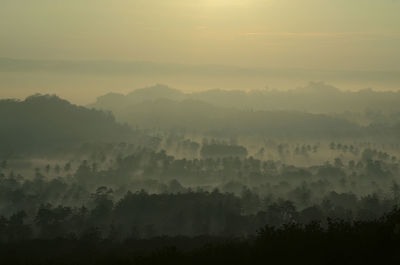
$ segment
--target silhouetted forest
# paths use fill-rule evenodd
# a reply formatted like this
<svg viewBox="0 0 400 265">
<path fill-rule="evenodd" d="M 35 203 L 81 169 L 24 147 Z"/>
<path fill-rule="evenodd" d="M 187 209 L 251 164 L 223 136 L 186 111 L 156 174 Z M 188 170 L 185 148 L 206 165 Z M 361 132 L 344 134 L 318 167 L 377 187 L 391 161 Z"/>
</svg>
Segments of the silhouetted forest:
<svg viewBox="0 0 400 265">
<path fill-rule="evenodd" d="M 280 228 L 266 226 L 260 229 L 255 236 L 243 238 L 225 238 L 210 236 L 190 237 L 155 237 L 151 239 L 145 239 L 129 238 L 122 242 L 115 241 L 114 233 L 102 239 L 96 229 L 88 231 L 79 238 L 73 235 L 51 239 L 27 239 L 23 237 L 30 233 L 29 227 L 21 223 L 21 214 L 14 216 L 7 228 L 10 234 L 14 234 L 13 241 L 6 243 L 0 241 L 0 252 L 2 261 L 9 264 L 145 264 L 263 264 L 270 261 L 279 264 L 375 264 L 380 263 L 395 264 L 400 261 L 398 249 L 399 239 L 398 227 L 399 217 L 399 210 L 395 209 L 380 219 L 372 221 L 356 222 L 349 222 L 334 220 L 329 220 L 324 228 L 320 223 L 316 222 L 303 226 L 293 223 L 288 224 Z M 1 229 L 5 227 L 2 220 Z"/>
<path fill-rule="evenodd" d="M 320 101 L 320 111 L 303 109 L 297 105 L 280 111 L 271 106 L 249 108 L 244 103 L 253 97 L 253 93 L 220 91 L 185 94 L 162 85 L 135 91 L 128 95 L 107 95 L 90 107 L 76 106 L 56 96 L 35 95 L 23 100 L 0 100 L 0 262 L 6 264 L 253 264 L 270 262 L 280 264 L 374 264 L 381 262 L 391 264 L 400 260 L 398 253 L 400 214 L 398 207 L 400 198 L 400 146 L 398 135 L 397 105 L 390 104 L 393 94 L 383 92 L 373 99 L 366 95 L 365 100 L 385 101 L 385 107 L 362 110 L 361 101 L 352 110 L 333 110 Z M 265 92 L 258 100 L 266 102 L 274 92 Z M 277 93 L 290 103 L 292 92 Z M 329 87 L 334 95 L 348 94 Z M 295 95 L 298 105 L 304 99 Z M 353 93 L 358 96 L 375 91 Z M 317 93 L 310 88 L 309 94 Z M 340 101 L 332 96 L 331 101 Z"/>
</svg>

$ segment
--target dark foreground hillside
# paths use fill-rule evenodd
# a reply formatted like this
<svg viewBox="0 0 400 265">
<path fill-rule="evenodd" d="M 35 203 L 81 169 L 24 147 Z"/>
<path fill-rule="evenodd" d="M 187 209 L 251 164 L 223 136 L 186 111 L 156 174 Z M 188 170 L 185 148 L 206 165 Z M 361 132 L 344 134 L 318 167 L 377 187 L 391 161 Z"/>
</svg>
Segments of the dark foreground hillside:
<svg viewBox="0 0 400 265">
<path fill-rule="evenodd" d="M 130 139 L 134 137 L 132 130 L 127 126 L 118 124 L 111 113 L 88 109 L 84 107 L 77 106 L 55 96 L 43 95 L 34 95 L 22 101 L 14 100 L 0 100 L 0 155 L 7 155 L 29 153 L 35 152 L 52 151 L 89 141 L 114 141 L 115 139 L 124 140 Z"/>
<path fill-rule="evenodd" d="M 16 241 L 0 244 L 0 264 L 7 264 L 163 264 L 398 264 L 400 260 L 400 210 L 396 209 L 378 220 L 351 223 L 337 220 L 328 220 L 328 226 L 322 227 L 317 222 L 304 226 L 289 224 L 279 228 L 265 227 L 259 230 L 257 235 L 249 238 L 185 237 L 161 237 L 149 239 L 137 239 L 131 238 L 122 242 L 114 241 L 112 237 L 101 239 L 94 230 L 78 238 L 72 236 L 49 240 L 37 240 Z"/>
</svg>

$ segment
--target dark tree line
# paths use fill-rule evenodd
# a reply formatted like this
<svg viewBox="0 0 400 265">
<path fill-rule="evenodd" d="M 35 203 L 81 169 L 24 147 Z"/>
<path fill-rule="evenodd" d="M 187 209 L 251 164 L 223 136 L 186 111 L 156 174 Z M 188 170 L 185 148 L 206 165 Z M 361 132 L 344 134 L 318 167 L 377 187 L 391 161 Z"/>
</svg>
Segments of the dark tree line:
<svg viewBox="0 0 400 265">
<path fill-rule="evenodd" d="M 115 241 L 113 232 L 106 238 L 100 238 L 96 229 L 89 230 L 79 238 L 72 236 L 67 236 L 48 239 L 31 239 L 20 237 L 9 243 L 0 242 L 0 261 L 4 264 L 102 264 L 264 264 L 269 263 L 280 264 L 397 264 L 400 260 L 399 248 L 400 240 L 399 228 L 400 224 L 400 210 L 397 208 L 377 220 L 353 222 L 333 219 L 328 219 L 326 225 L 322 225 L 318 222 L 312 222 L 306 225 L 288 223 L 280 227 L 262 226 L 254 236 L 248 237 L 217 237 L 213 236 L 185 237 L 156 237 L 149 239 L 140 239 L 132 237 L 122 241 Z M 25 231 L 24 226 L 17 222 L 16 226 L 21 230 L 21 234 Z M 20 214 L 12 218 L 21 219 Z"/>
<path fill-rule="evenodd" d="M 377 193 L 359 198 L 353 194 L 331 192 L 326 195 L 321 202 L 314 202 L 312 206 L 298 207 L 296 201 L 266 197 L 262 200 L 259 195 L 248 189 L 243 190 L 240 197 L 230 193 L 222 193 L 217 190 L 210 192 L 185 190 L 175 193 L 150 194 L 144 191 L 134 193 L 128 192 L 119 199 L 115 199 L 113 190 L 104 186 L 98 188 L 92 193 L 64 184 L 56 188 L 56 184 L 42 182 L 41 198 L 33 190 L 24 188 L 11 191 L 2 186 L 2 201 L 9 201 L 3 204 L 0 229 L 0 241 L 7 242 L 30 239 L 76 238 L 85 237 L 88 233 L 100 239 L 114 238 L 117 242 L 129 238 L 150 238 L 163 235 L 174 236 L 184 235 L 191 236 L 211 235 L 216 236 L 243 236 L 254 235 L 258 228 L 266 224 L 272 227 L 281 227 L 286 224 L 306 225 L 318 220 L 322 226 L 328 226 L 327 219 L 340 219 L 348 222 L 376 220 L 397 206 L 399 188 L 394 186 L 397 196 L 392 198 L 380 198 Z M 70 194 L 77 197 L 77 201 L 65 200 L 63 204 L 51 204 L 56 194 L 63 196 Z M 303 187 L 298 187 L 292 193 L 299 193 L 299 200 L 304 199 L 302 191 Z M 54 194 L 49 194 L 45 191 L 54 191 Z"/>
</svg>

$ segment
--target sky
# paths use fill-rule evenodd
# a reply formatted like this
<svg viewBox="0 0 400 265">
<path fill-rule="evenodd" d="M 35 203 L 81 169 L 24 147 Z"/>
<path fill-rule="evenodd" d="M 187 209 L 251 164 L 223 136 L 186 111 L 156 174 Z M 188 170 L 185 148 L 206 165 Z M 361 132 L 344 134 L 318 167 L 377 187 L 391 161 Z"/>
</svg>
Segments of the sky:
<svg viewBox="0 0 400 265">
<path fill-rule="evenodd" d="M 400 71 L 400 1 L 395 0 L 195 0 L 36 0 L 0 0 L 0 57 L 20 59 L 55 60 L 100 60 L 123 61 L 145 61 L 159 63 L 202 64 L 230 65 L 242 67 L 259 67 L 291 69 L 390 71 Z M 0 89 L 5 89 L 0 83 Z"/>
</svg>

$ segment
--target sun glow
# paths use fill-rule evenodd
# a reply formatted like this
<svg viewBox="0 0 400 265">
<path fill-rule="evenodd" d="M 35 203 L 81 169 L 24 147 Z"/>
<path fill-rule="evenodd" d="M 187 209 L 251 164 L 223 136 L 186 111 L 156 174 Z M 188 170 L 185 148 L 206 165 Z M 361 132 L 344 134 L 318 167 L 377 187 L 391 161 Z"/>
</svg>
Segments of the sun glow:
<svg viewBox="0 0 400 265">
<path fill-rule="evenodd" d="M 208 6 L 209 7 L 226 7 L 239 6 L 245 6 L 247 1 L 243 0 L 204 0 L 204 5 Z"/>
</svg>

